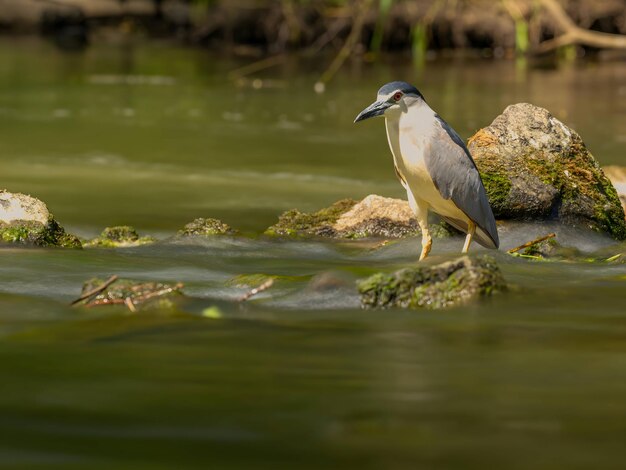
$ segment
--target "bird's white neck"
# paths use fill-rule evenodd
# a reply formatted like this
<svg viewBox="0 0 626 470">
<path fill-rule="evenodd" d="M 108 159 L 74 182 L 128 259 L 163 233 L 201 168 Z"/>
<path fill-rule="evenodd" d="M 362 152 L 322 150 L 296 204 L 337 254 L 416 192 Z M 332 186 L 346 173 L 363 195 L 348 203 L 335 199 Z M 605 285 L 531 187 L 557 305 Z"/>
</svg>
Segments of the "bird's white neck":
<svg viewBox="0 0 626 470">
<path fill-rule="evenodd" d="M 385 113 L 385 122 L 389 146 L 393 156 L 396 167 L 403 174 L 406 170 L 407 161 L 407 156 L 403 156 L 401 149 L 401 134 L 408 138 L 419 141 L 428 139 L 432 132 L 436 121 L 434 112 L 422 99 L 406 97 L 403 101 L 406 106 L 395 106 L 388 109 Z"/>
</svg>

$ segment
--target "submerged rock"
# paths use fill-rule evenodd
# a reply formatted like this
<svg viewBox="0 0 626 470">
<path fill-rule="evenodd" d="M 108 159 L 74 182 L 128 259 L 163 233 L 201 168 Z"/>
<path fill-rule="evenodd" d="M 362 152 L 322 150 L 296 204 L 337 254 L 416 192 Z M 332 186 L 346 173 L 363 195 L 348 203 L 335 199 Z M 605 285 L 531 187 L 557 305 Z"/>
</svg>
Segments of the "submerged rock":
<svg viewBox="0 0 626 470">
<path fill-rule="evenodd" d="M 193 221 L 185 225 L 182 229 L 178 231 L 178 236 L 203 236 L 226 235 L 231 235 L 237 232 L 228 225 L 217 219 L 209 218 L 198 218 Z"/>
<path fill-rule="evenodd" d="M 374 195 L 369 195 L 360 202 L 350 199 L 340 200 L 329 207 L 310 214 L 300 212 L 294 209 L 281 215 L 277 224 L 269 228 L 265 233 L 269 235 L 292 236 L 316 236 L 334 238 L 360 238 L 375 237 L 396 238 L 421 234 L 413 213 L 407 201 Z M 445 223 L 431 225 L 431 234 L 435 237 L 445 237 L 451 235 L 453 230 Z"/>
<path fill-rule="evenodd" d="M 586 256 L 576 247 L 562 246 L 556 239 L 552 238 L 532 245 L 524 249 L 522 253 L 523 256 L 532 257 L 549 260 L 577 261 L 582 259 Z"/>
<path fill-rule="evenodd" d="M 112 248 L 125 247 L 133 247 L 153 243 L 157 240 L 151 237 L 140 237 L 136 230 L 130 226 L 116 226 L 105 228 L 99 237 L 90 240 L 83 245 L 86 247 L 108 247 Z"/>
<path fill-rule="evenodd" d="M 615 189 L 585 145 L 579 135 L 542 108 L 525 103 L 510 106 L 487 127 L 478 131 L 469 141 L 468 146 L 482 177 L 496 218 L 526 220 L 556 219 L 570 225 L 588 227 L 598 231 L 603 231 L 620 240 L 626 239 L 626 224 L 623 210 Z"/>
<path fill-rule="evenodd" d="M 13 193 L 3 190 L 0 194 L 0 242 L 30 245 L 46 247 L 55 246 L 73 248 L 81 248 L 81 242 L 76 236 L 66 233 L 50 213 L 45 203 L 31 196 L 19 193 Z"/>
<path fill-rule="evenodd" d="M 183 296 L 182 290 L 183 284 L 171 284 L 159 282 L 150 282 L 125 279 L 119 279 L 114 277 L 108 280 L 97 278 L 91 279 L 83 284 L 81 299 L 73 303 L 89 307 L 112 305 L 120 305 L 128 307 L 133 312 L 140 309 L 170 308 L 174 306 L 175 301 Z"/>
<path fill-rule="evenodd" d="M 478 257 L 464 256 L 455 260 L 432 266 L 419 266 L 403 269 L 393 273 L 378 273 L 356 283 L 361 297 L 361 303 L 364 308 L 386 308 L 390 307 L 440 309 L 461 305 L 477 298 L 488 296 L 506 289 L 506 283 L 494 259 L 488 256 Z"/>
</svg>

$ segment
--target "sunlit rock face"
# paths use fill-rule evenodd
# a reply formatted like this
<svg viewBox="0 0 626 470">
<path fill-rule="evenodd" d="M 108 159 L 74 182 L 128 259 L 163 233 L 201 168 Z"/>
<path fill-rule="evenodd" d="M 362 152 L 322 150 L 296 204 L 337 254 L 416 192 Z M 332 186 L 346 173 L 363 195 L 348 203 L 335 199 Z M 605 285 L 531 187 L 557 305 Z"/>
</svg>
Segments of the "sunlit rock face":
<svg viewBox="0 0 626 470">
<path fill-rule="evenodd" d="M 45 203 L 31 196 L 19 193 L 13 193 L 3 190 L 0 194 L 0 242 L 39 246 L 56 246 L 74 248 L 81 248 L 81 242 L 73 235 L 66 233 L 50 213 Z"/>
<path fill-rule="evenodd" d="M 585 227 L 604 232 L 619 240 L 626 239 L 626 226 L 623 209 L 615 189 L 585 145 L 580 136 L 544 109 L 527 103 L 521 103 L 510 106 L 487 127 L 478 131 L 468 142 L 468 147 L 481 174 L 496 218 L 522 220 L 557 220 L 568 225 Z"/>
<path fill-rule="evenodd" d="M 383 197 L 378 195 L 370 195 L 360 201 L 346 199 L 338 201 L 333 205 L 313 213 L 303 213 L 295 209 L 283 213 L 279 218 L 278 223 L 267 229 L 266 234 L 282 236 L 321 237 L 341 239 L 377 238 L 398 238 L 419 235 L 420 230 L 413 213 L 406 200 Z M 456 231 L 444 223 L 430 225 L 431 236 L 438 238 L 447 237 Z"/>
<path fill-rule="evenodd" d="M 17 221 L 29 221 L 38 222 L 42 224 L 47 224 L 50 214 L 45 204 L 41 201 L 31 196 L 19 193 L 12 193 L 5 190 L 0 191 L 0 222 L 8 224 Z"/>
</svg>

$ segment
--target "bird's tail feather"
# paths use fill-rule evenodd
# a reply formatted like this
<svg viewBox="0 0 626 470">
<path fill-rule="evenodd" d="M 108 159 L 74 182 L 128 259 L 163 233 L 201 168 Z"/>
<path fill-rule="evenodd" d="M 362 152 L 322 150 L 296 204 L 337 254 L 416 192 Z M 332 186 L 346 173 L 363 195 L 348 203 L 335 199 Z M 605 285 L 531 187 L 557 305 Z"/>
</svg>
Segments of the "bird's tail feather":
<svg viewBox="0 0 626 470">
<path fill-rule="evenodd" d="M 475 233 L 473 239 L 477 242 L 483 247 L 493 249 L 497 249 L 499 244 L 494 240 L 487 231 L 477 225 Z M 445 221 L 458 230 L 467 233 L 468 229 L 468 224 L 462 220 L 441 216 Z"/>
</svg>

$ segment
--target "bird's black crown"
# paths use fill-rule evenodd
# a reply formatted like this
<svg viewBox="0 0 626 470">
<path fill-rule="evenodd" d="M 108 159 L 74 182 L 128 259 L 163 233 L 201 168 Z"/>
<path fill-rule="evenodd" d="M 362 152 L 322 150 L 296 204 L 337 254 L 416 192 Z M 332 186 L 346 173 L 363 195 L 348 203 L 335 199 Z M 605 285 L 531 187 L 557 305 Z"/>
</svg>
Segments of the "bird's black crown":
<svg viewBox="0 0 626 470">
<path fill-rule="evenodd" d="M 387 95 L 397 90 L 398 90 L 405 94 L 409 94 L 416 95 L 423 98 L 423 96 L 416 87 L 406 82 L 400 81 L 394 81 L 386 84 L 381 87 L 378 92 L 378 95 Z"/>
</svg>

